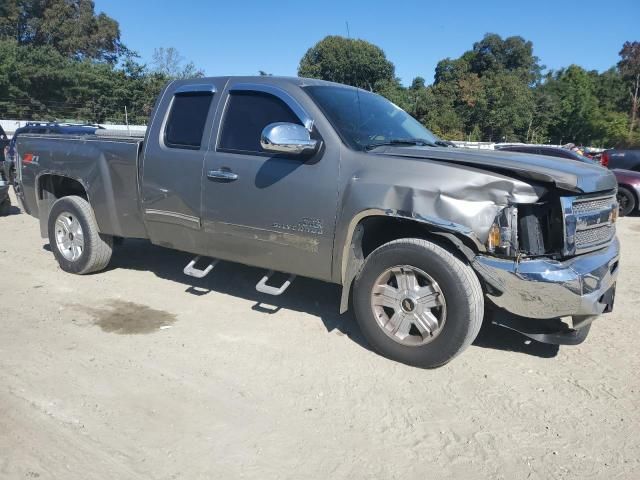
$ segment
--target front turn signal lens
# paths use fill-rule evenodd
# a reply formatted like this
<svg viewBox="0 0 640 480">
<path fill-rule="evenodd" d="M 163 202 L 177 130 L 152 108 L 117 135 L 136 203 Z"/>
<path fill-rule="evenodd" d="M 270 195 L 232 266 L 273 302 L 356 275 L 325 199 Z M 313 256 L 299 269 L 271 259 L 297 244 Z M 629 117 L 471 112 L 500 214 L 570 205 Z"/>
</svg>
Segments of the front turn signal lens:
<svg viewBox="0 0 640 480">
<path fill-rule="evenodd" d="M 619 214 L 619 207 L 616 203 L 610 213 L 609 218 L 609 222 L 613 224 L 614 223 L 617 221 Z"/>
<path fill-rule="evenodd" d="M 498 225 L 494 223 L 490 228 L 488 238 L 486 244 L 487 248 L 490 252 L 494 252 L 497 247 L 501 245 L 501 231 Z"/>
</svg>

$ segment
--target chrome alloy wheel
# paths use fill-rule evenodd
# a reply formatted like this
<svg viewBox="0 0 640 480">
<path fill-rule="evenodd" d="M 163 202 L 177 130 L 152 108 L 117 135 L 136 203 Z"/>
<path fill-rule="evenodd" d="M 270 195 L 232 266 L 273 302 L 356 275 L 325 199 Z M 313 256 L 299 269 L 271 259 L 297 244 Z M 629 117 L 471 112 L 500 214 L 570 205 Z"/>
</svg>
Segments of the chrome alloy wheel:
<svg viewBox="0 0 640 480">
<path fill-rule="evenodd" d="M 80 257 L 84 249 L 84 236 L 82 227 L 77 217 L 67 212 L 62 212 L 57 218 L 55 224 L 55 236 L 57 248 L 66 260 L 73 261 L 77 261 Z"/>
<path fill-rule="evenodd" d="M 377 322 L 384 332 L 395 341 L 406 346 L 420 346 L 431 342 L 441 331 L 446 319 L 446 302 L 442 291 L 434 279 L 423 271 L 414 267 L 405 265 L 390 268 L 384 271 L 377 279 L 374 284 L 371 295 L 371 306 Z"/>
</svg>

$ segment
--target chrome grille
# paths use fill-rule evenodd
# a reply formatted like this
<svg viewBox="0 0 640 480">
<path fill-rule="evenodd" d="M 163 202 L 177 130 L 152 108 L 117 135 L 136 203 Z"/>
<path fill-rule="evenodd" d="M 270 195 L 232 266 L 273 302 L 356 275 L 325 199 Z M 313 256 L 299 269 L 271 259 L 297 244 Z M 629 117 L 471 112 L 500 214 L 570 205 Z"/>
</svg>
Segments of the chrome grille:
<svg viewBox="0 0 640 480">
<path fill-rule="evenodd" d="M 579 215 L 591 213 L 603 210 L 610 209 L 613 201 L 615 201 L 613 197 L 602 198 L 590 200 L 578 201 L 574 201 L 572 206 L 572 210 L 574 214 Z"/>
<path fill-rule="evenodd" d="M 575 240 L 576 248 L 581 249 L 587 248 L 607 242 L 611 240 L 615 233 L 615 228 L 611 224 L 585 230 L 577 231 L 575 235 Z"/>
<path fill-rule="evenodd" d="M 618 207 L 614 194 L 600 197 L 562 197 L 561 202 L 564 216 L 565 232 L 565 242 L 564 255 L 572 255 L 584 253 L 603 247 L 615 237 L 615 227 L 612 214 Z"/>
</svg>

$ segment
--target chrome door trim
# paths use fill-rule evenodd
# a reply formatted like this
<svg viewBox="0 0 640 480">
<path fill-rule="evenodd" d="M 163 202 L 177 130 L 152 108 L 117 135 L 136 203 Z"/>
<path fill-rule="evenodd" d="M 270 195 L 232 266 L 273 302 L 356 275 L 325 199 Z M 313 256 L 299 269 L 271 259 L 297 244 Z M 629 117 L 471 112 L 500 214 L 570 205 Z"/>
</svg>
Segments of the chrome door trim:
<svg viewBox="0 0 640 480">
<path fill-rule="evenodd" d="M 145 220 L 175 224 L 198 230 L 201 228 L 201 222 L 200 218 L 193 216 L 177 212 L 168 211 L 153 209 L 145 209 Z"/>
</svg>

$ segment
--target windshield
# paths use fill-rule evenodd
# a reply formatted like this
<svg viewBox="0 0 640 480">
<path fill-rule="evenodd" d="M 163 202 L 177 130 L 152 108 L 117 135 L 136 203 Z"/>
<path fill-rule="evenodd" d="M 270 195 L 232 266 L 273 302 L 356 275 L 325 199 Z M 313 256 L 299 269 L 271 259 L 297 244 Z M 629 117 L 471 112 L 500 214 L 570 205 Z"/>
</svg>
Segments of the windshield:
<svg viewBox="0 0 640 480">
<path fill-rule="evenodd" d="M 433 145 L 438 143 L 438 138 L 407 113 L 381 96 L 362 90 L 351 88 L 335 86 L 309 86 L 304 89 L 324 113 L 345 143 L 353 149 L 362 150 L 381 144 L 418 144 Z"/>
</svg>

